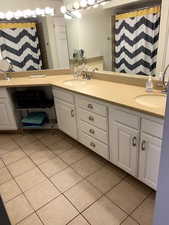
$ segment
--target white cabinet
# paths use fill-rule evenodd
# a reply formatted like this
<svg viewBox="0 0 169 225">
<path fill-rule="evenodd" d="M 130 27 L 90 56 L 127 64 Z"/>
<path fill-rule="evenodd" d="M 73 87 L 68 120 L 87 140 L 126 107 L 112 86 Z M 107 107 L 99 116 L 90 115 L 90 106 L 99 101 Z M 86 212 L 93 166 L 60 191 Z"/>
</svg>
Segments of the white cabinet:
<svg viewBox="0 0 169 225">
<path fill-rule="evenodd" d="M 161 146 L 162 140 L 160 139 L 147 134 L 142 133 L 141 136 L 140 148 L 139 167 L 139 179 L 146 184 L 151 187 L 155 189 L 157 188 L 158 175 L 159 171 L 160 158 L 161 150 Z"/>
<path fill-rule="evenodd" d="M 57 118 L 58 125 L 59 129 L 70 136 L 75 139 L 77 139 L 77 129 L 76 114 L 74 102 L 74 96 L 70 93 L 69 92 L 60 90 L 61 89 L 54 88 L 53 90 L 54 96 L 55 106 Z"/>
<path fill-rule="evenodd" d="M 163 119 L 161 119 L 119 106 L 108 104 L 102 101 L 87 97 L 57 88 L 53 90 L 59 129 L 80 142 L 87 147 L 98 154 L 111 162 L 133 176 L 154 189 L 157 187 L 158 174 L 160 161 L 163 126 Z"/>
<path fill-rule="evenodd" d="M 1 90 L 0 88 L 0 130 L 16 130 L 17 128 L 16 121 L 13 109 L 13 106 L 8 95 L 8 93 L 6 89 L 2 88 Z"/>
<path fill-rule="evenodd" d="M 77 138 L 77 131 L 76 122 L 75 113 L 75 109 L 73 105 L 56 100 L 55 99 L 55 104 L 57 117 L 59 129 L 66 133 L 67 134 L 75 139 Z"/>
<path fill-rule="evenodd" d="M 111 135 L 110 144 L 112 150 L 110 154 L 111 154 L 111 161 L 115 163 L 118 166 L 130 174 L 134 176 L 138 175 L 137 174 L 137 168 L 138 152 L 138 148 L 139 132 L 138 131 L 134 129 L 121 124 L 117 122 L 114 122 L 112 126 L 110 131 Z"/>
<path fill-rule="evenodd" d="M 110 161 L 133 176 L 137 176 L 138 161 L 138 157 L 139 137 L 139 131 L 137 131 L 137 130 L 124 125 L 117 122 L 114 122 L 110 124 Z"/>
<path fill-rule="evenodd" d="M 134 176 L 146 184 L 154 189 L 158 188 L 157 187 L 158 176 L 160 160 L 163 126 L 163 120 L 155 117 L 135 112 L 132 110 L 123 109 L 120 107 L 116 107 L 110 106 L 109 121 L 109 128 L 110 150 L 110 161 L 128 173 Z"/>
</svg>

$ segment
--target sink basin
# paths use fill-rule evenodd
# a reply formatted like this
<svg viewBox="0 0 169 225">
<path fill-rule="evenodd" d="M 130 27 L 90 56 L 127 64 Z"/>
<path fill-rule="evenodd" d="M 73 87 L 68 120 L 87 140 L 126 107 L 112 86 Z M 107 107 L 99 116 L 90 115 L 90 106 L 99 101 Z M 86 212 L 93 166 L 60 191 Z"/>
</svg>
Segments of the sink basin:
<svg viewBox="0 0 169 225">
<path fill-rule="evenodd" d="M 76 87 L 77 85 L 77 87 L 82 85 L 86 85 L 86 81 L 82 80 L 68 80 L 63 82 L 64 84 L 72 87 Z"/>
<path fill-rule="evenodd" d="M 166 96 L 161 94 L 162 95 L 158 94 L 160 95 L 156 94 L 149 94 L 145 95 L 141 95 L 136 97 L 135 100 L 138 104 L 148 107 L 153 108 L 158 108 L 165 107 L 166 103 Z"/>
</svg>

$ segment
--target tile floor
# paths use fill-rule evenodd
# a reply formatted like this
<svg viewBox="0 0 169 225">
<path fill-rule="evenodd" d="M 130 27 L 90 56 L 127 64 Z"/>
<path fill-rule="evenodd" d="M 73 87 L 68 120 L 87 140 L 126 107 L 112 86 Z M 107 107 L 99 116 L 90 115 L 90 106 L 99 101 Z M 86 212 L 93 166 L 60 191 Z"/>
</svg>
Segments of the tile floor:
<svg viewBox="0 0 169 225">
<path fill-rule="evenodd" d="M 155 194 L 151 189 L 146 186 L 92 152 L 59 131 L 38 131 L 24 134 L 23 135 L 11 134 L 6 135 L 0 134 L 0 193 L 3 199 L 12 224 L 15 225 L 75 225 L 151 225 L 152 222 Z"/>
</svg>

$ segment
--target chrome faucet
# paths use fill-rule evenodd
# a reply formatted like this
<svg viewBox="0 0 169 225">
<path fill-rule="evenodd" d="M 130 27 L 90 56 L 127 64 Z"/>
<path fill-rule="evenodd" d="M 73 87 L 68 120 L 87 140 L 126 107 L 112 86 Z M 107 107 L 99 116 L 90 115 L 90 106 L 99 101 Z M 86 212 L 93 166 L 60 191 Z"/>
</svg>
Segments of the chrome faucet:
<svg viewBox="0 0 169 225">
<path fill-rule="evenodd" d="M 168 89 L 168 80 L 167 82 L 165 78 L 167 77 L 166 76 L 169 66 L 169 64 L 168 64 L 165 69 L 163 73 L 162 80 L 162 84 L 163 90 L 162 91 L 163 93 L 167 93 Z"/>
<path fill-rule="evenodd" d="M 87 71 L 83 71 L 82 73 L 83 75 L 83 79 L 90 80 L 92 79 L 93 75 L 94 72 L 98 71 L 98 68 L 97 67 L 91 70 L 88 69 Z"/>
</svg>

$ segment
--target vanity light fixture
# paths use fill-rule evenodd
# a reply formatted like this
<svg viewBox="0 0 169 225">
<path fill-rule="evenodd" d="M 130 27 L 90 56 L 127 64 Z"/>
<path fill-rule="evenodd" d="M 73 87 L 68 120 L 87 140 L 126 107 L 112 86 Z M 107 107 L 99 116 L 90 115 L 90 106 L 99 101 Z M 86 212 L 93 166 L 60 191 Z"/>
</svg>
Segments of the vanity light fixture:
<svg viewBox="0 0 169 225">
<path fill-rule="evenodd" d="M 88 0 L 88 5 L 94 5 L 95 4 L 95 0 Z"/>
<path fill-rule="evenodd" d="M 79 2 L 75 2 L 73 5 L 73 8 L 77 10 L 81 7 L 80 6 Z"/>
<path fill-rule="evenodd" d="M 80 19 L 82 17 L 80 12 L 78 11 L 72 11 L 72 13 L 76 18 Z"/>
<path fill-rule="evenodd" d="M 80 5 L 83 9 L 84 8 L 87 6 L 87 0 L 82 0 L 80 1 Z"/>
<path fill-rule="evenodd" d="M 69 7 L 65 6 L 65 5 L 60 8 L 61 13 L 65 14 L 64 15 L 65 20 L 66 19 L 81 18 L 81 14 L 80 12 L 81 10 L 85 10 L 85 9 L 87 10 L 92 8 L 96 8 L 100 6 L 102 6 L 111 1 L 112 0 L 80 0 L 80 2 L 76 1 L 71 8 L 69 4 Z M 66 15 L 68 16 L 65 16 Z"/>
<path fill-rule="evenodd" d="M 9 20 L 13 19 L 28 18 L 34 18 L 38 16 L 54 16 L 54 8 L 47 7 L 43 9 L 38 8 L 34 10 L 29 9 L 23 10 L 18 10 L 14 12 L 10 11 L 6 12 L 7 13 L 0 12 L 0 18 L 1 20 L 5 19 Z M 66 13 L 66 10 L 65 11 Z"/>
</svg>

